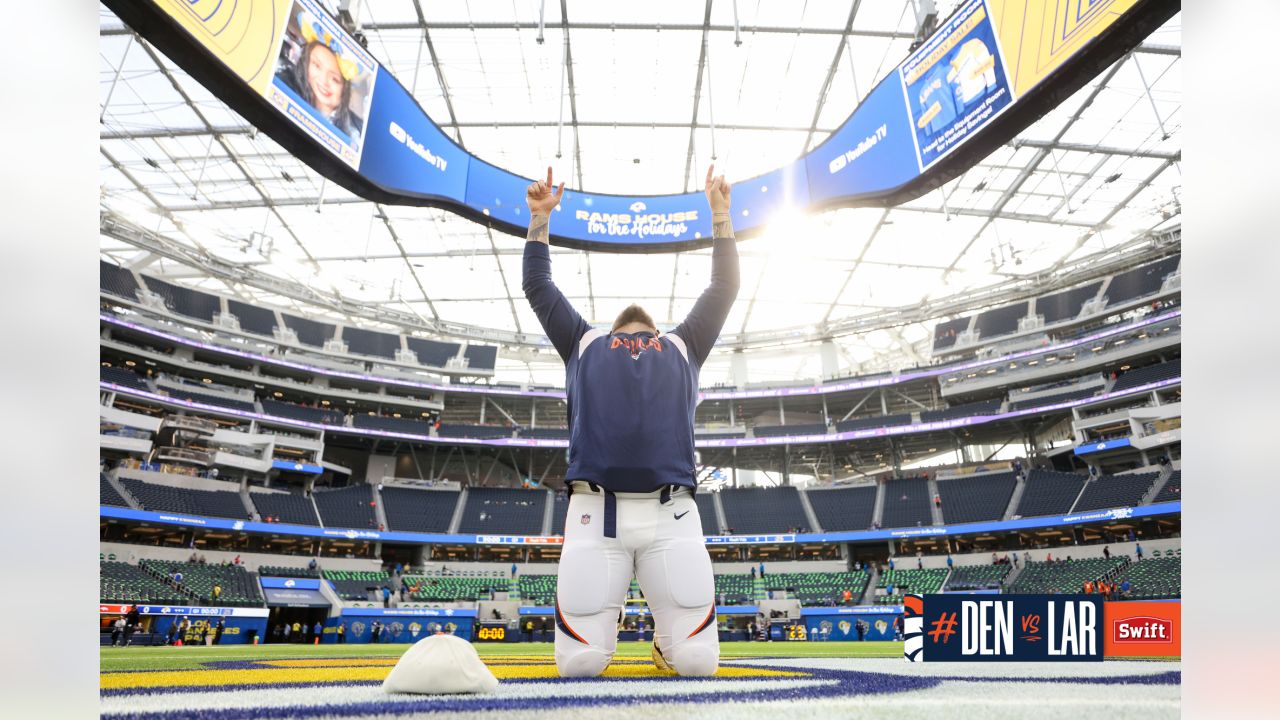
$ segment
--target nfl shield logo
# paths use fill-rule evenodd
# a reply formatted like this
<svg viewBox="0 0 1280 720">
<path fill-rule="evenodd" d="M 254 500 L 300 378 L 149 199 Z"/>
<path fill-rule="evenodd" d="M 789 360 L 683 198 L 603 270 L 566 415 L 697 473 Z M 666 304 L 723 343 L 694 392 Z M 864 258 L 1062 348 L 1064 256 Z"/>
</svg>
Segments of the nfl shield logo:
<svg viewBox="0 0 1280 720">
<path fill-rule="evenodd" d="M 586 525 L 590 523 L 591 519 L 591 514 L 583 514 L 580 519 L 581 524 Z"/>
</svg>

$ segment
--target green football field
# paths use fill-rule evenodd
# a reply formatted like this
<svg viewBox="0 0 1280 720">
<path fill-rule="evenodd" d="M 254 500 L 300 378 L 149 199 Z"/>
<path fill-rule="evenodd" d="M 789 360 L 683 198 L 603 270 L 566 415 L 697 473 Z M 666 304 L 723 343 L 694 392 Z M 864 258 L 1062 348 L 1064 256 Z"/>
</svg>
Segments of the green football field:
<svg viewBox="0 0 1280 720">
<path fill-rule="evenodd" d="M 398 658 L 410 646 L 406 644 L 365 645 L 324 645 L 281 644 L 256 646 L 246 645 L 217 646 L 101 648 L 100 671 L 118 671 L 203 669 L 211 661 L 274 660 L 309 658 Z M 721 645 L 721 658 L 777 657 L 902 658 L 903 642 L 830 642 L 780 642 L 726 643 Z M 506 656 L 551 657 L 553 643 L 494 643 L 474 645 L 481 656 Z M 615 658 L 650 658 L 650 643 L 620 642 Z"/>
</svg>

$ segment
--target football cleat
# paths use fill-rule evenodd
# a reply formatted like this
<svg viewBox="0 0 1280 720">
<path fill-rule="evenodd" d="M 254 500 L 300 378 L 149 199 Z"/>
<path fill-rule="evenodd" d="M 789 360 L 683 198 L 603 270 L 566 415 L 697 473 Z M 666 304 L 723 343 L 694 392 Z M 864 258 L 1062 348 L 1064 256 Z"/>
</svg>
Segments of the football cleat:
<svg viewBox="0 0 1280 720">
<path fill-rule="evenodd" d="M 667 672 L 674 672 L 674 669 L 668 664 L 655 641 L 651 647 L 651 656 L 655 665 L 660 671 Z"/>
</svg>

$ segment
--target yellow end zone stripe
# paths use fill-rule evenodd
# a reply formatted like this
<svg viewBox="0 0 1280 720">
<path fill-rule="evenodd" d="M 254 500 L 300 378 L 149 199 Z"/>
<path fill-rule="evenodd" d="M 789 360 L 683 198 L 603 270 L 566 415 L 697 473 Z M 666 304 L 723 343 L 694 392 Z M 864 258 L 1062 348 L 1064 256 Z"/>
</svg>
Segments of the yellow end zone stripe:
<svg viewBox="0 0 1280 720">
<path fill-rule="evenodd" d="M 100 675 L 101 689 L 152 688 L 204 686 L 211 690 L 230 685 L 295 684 L 384 680 L 390 667 L 339 667 L 275 668 L 251 669 L 104 673 Z M 558 674 L 553 664 L 520 666 L 498 666 L 491 668 L 498 679 L 555 679 Z M 748 678 L 806 677 L 810 674 L 802 671 L 786 671 L 749 667 L 726 666 L 720 668 L 714 677 L 719 679 Z M 606 669 L 603 678 L 672 677 L 669 673 L 660 671 L 650 663 L 640 664 L 615 664 Z"/>
</svg>

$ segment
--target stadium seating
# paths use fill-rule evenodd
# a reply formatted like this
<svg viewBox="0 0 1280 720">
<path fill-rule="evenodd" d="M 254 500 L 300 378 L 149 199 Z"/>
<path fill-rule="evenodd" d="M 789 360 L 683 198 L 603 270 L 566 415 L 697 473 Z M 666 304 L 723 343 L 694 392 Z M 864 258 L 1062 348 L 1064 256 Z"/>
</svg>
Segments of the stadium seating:
<svg viewBox="0 0 1280 720">
<path fill-rule="evenodd" d="M 518 435 L 523 438 L 540 439 L 569 440 L 569 432 L 568 428 L 521 428 Z"/>
<path fill-rule="evenodd" d="M 120 481 L 128 493 L 140 503 L 145 510 L 244 520 L 250 517 L 237 491 L 223 491 L 188 489 L 156 484 L 123 477 Z"/>
<path fill-rule="evenodd" d="M 321 577 L 320 570 L 313 570 L 307 567 L 275 566 L 260 566 L 258 570 L 260 576 L 269 577 L 302 578 L 312 578 L 317 579 Z"/>
<path fill-rule="evenodd" d="M 299 343 L 319 348 L 323 347 L 326 341 L 334 337 L 335 333 L 335 326 L 282 313 L 281 316 L 286 326 L 296 333 Z"/>
<path fill-rule="evenodd" d="M 1024 490 L 1015 513 L 1023 517 L 1031 517 L 1049 515 L 1060 515 L 1069 512 L 1086 479 L 1084 475 L 1037 469 L 1033 469 L 1028 473 Z"/>
<path fill-rule="evenodd" d="M 422 490 L 402 487 L 384 486 L 381 492 L 381 496 L 389 530 L 431 533 L 441 533 L 447 531 L 455 510 L 460 493 L 454 491 L 432 490 Z"/>
<path fill-rule="evenodd" d="M 109 481 L 105 474 L 100 473 L 100 505 L 123 507 L 129 507 L 127 500 L 122 496 Z"/>
<path fill-rule="evenodd" d="M 1181 470 L 1173 472 L 1152 502 L 1172 502 L 1181 500 Z"/>
<path fill-rule="evenodd" d="M 1180 254 L 1169 257 L 1113 276 L 1106 291 L 1109 306 L 1154 294 L 1159 291 L 1165 277 L 1177 269 L 1180 261 Z"/>
<path fill-rule="evenodd" d="M 247 304 L 234 299 L 227 299 L 229 313 L 238 319 L 241 330 L 245 332 L 273 338 L 277 323 L 274 312 L 269 309 Z"/>
<path fill-rule="evenodd" d="M 217 606 L 263 606 L 264 600 L 255 575 L 238 565 L 222 565 L 145 559 L 139 564 L 146 570 L 159 576 L 169 576 L 176 572 L 181 572 L 183 577 L 180 587 L 198 597 L 202 602 Z M 211 596 L 215 585 L 221 586 L 221 594 L 216 600 Z"/>
<path fill-rule="evenodd" d="M 1029 303 L 1024 301 L 982 312 L 978 315 L 975 322 L 974 329 L 978 331 L 979 337 L 983 339 L 1017 332 L 1019 320 L 1027 316 Z"/>
<path fill-rule="evenodd" d="M 808 524 L 797 489 L 790 486 L 773 488 L 747 488 L 722 490 L 719 494 L 727 526 L 736 534 L 767 533 L 785 532 L 792 528 L 805 528 Z"/>
<path fill-rule="evenodd" d="M 513 432 L 512 428 L 499 426 L 454 424 L 442 424 L 437 429 L 437 436 L 444 438 L 465 438 L 488 439 L 510 438 Z"/>
<path fill-rule="evenodd" d="M 1117 584 L 1127 578 L 1131 584 L 1129 599 L 1160 599 L 1181 597 L 1181 556 L 1150 558 L 1131 564 L 1116 579 Z"/>
<path fill-rule="evenodd" d="M 126 368 L 120 367 L 100 366 L 100 377 L 101 381 L 123 386 L 149 391 L 150 390 L 145 379 L 133 371 Z"/>
<path fill-rule="evenodd" d="M 544 511 L 548 493 L 542 490 L 530 490 L 503 488 L 470 488 L 468 492 L 464 514 L 459 529 L 459 533 L 479 533 L 484 534 L 501 533 L 537 535 L 542 532 Z"/>
<path fill-rule="evenodd" d="M 911 424 L 911 414 L 897 414 L 893 415 L 876 416 L 844 420 L 836 423 L 836 430 L 841 433 L 850 431 L 907 425 Z"/>
<path fill-rule="evenodd" d="M 971 416 L 993 414 L 999 412 L 1002 402 L 1001 398 L 985 401 L 955 405 L 946 409 L 925 411 L 920 412 L 920 421 L 923 423 L 936 422 Z"/>
<path fill-rule="evenodd" d="M 1012 569 L 1012 565 L 1006 564 L 955 566 L 947 580 L 945 588 L 949 590 L 956 590 L 997 589 L 1001 587 L 1004 580 Z"/>
<path fill-rule="evenodd" d="M 272 416 L 292 419 L 321 424 L 344 425 L 344 416 L 340 411 L 321 408 L 314 408 L 290 403 L 267 399 L 263 399 L 261 403 L 264 413 Z"/>
<path fill-rule="evenodd" d="M 560 536 L 564 535 L 569 503 L 569 499 L 567 493 L 555 492 L 553 496 L 552 523 L 551 534 Z"/>
<path fill-rule="evenodd" d="M 260 492 L 250 491 L 250 498 L 260 517 L 265 520 L 269 517 L 284 523 L 313 526 L 319 526 L 320 522 L 313 504 L 309 498 L 292 492 L 286 493 Z"/>
<path fill-rule="evenodd" d="M 496 366 L 498 350 L 497 346 L 477 345 L 473 345 L 469 344 L 464 351 L 464 357 L 468 362 L 468 369 L 493 370 Z"/>
<path fill-rule="evenodd" d="M 373 504 L 372 488 L 367 485 L 357 485 L 343 488 L 326 490 L 317 488 L 311 494 L 324 526 L 332 528 L 376 529 L 378 525 Z"/>
<path fill-rule="evenodd" d="M 207 394 L 170 386 L 163 386 L 158 389 L 173 398 L 209 405 L 224 407 L 249 412 L 257 412 L 257 409 L 253 403 L 248 401 L 231 399 L 220 395 Z"/>
<path fill-rule="evenodd" d="M 400 337 L 392 334 L 366 330 L 350 326 L 345 326 L 342 335 L 343 341 L 347 343 L 348 351 L 354 354 L 393 359 L 397 351 L 401 348 Z"/>
<path fill-rule="evenodd" d="M 803 424 L 768 426 L 756 426 L 753 431 L 755 437 L 774 437 L 827 434 L 827 426 L 822 423 L 813 423 L 811 424 Z"/>
<path fill-rule="evenodd" d="M 387 573 L 379 571 L 338 571 L 324 570 L 323 575 L 324 579 L 328 580 L 340 599 L 350 601 L 365 601 L 369 599 L 369 588 L 374 588 L 391 587 L 390 577 Z"/>
<path fill-rule="evenodd" d="M 932 525 L 931 507 L 932 499 L 929 494 L 928 481 L 924 478 L 907 478 L 888 482 L 884 488 L 884 499 L 881 526 L 885 528 L 927 526 Z"/>
<path fill-rule="evenodd" d="M 904 595 L 918 593 L 929 594 L 939 592 L 947 576 L 946 569 L 895 569 L 882 571 L 877 582 L 877 588 L 892 589 L 892 593 L 876 596 L 875 604 L 900 604 Z"/>
<path fill-rule="evenodd" d="M 799 599 L 802 605 L 811 606 L 827 606 L 842 603 L 844 590 L 850 590 L 855 603 L 865 590 L 870 577 L 867 572 L 805 572 L 803 573 L 791 573 L 767 574 L 762 582 L 763 588 L 767 591 L 786 591 L 789 597 Z"/>
<path fill-rule="evenodd" d="M 457 355 L 460 345 L 455 343 L 449 343 L 414 337 L 405 337 L 407 346 L 418 358 L 420 364 L 431 367 L 445 367 L 448 361 Z"/>
<path fill-rule="evenodd" d="M 1038 298 L 1036 302 L 1036 314 L 1043 316 L 1046 325 L 1074 318 L 1080 314 L 1084 303 L 1096 296 L 1102 282 L 1098 280 L 1076 288 Z"/>
<path fill-rule="evenodd" d="M 694 499 L 699 512 L 701 525 L 704 536 L 714 536 L 722 534 L 718 525 L 718 521 L 714 505 L 715 497 L 709 493 L 704 492 L 695 494 Z"/>
<path fill-rule="evenodd" d="M 364 414 L 355 414 L 353 418 L 353 427 L 424 436 L 430 436 L 431 423 L 422 420 L 407 418 L 401 418 Z"/>
<path fill-rule="evenodd" d="M 100 290 L 133 301 L 139 300 L 136 293 L 138 287 L 133 275 L 129 270 L 115 265 L 104 260 L 100 260 Z"/>
<path fill-rule="evenodd" d="M 715 594 L 723 597 L 726 605 L 748 605 L 754 603 L 754 589 L 751 575 L 744 573 L 730 573 L 726 574 L 715 574 L 714 579 Z"/>
<path fill-rule="evenodd" d="M 1092 388 L 1073 391 L 1012 402 L 1009 407 L 1010 411 L 1041 407 L 1088 398 L 1098 393 L 1101 388 Z"/>
<path fill-rule="evenodd" d="M 556 595 L 558 576 L 554 575 L 521 575 L 517 580 L 522 601 L 525 605 L 542 606 L 550 606 L 556 602 Z"/>
<path fill-rule="evenodd" d="M 149 290 L 163 297 L 168 308 L 178 314 L 212 323 L 214 313 L 220 312 L 220 300 L 217 296 L 211 295 L 162 281 L 152 277 L 144 276 L 144 280 Z"/>
<path fill-rule="evenodd" d="M 502 577 L 423 576 L 406 576 L 405 580 L 411 588 L 410 598 L 415 601 L 438 602 L 473 601 L 489 598 L 491 592 L 507 592 L 510 588 L 510 579 Z"/>
<path fill-rule="evenodd" d="M 1106 476 L 1102 476 L 1087 483 L 1083 493 L 1074 508 L 1074 512 L 1137 506 L 1155 481 L 1158 475 L 1153 472 Z"/>
<path fill-rule="evenodd" d="M 937 482 L 938 493 L 942 501 L 942 511 L 945 522 L 951 524 L 1001 520 L 1016 486 L 1016 478 L 1013 471 L 989 474 L 965 476 Z"/>
<path fill-rule="evenodd" d="M 128 604 L 141 603 L 187 605 L 195 598 L 192 594 L 181 591 L 139 567 L 125 562 L 103 561 L 100 565 L 100 602 Z"/>
<path fill-rule="evenodd" d="M 1180 358 L 1171 361 L 1129 370 L 1118 377 L 1112 388 L 1113 392 L 1125 390 L 1147 384 L 1180 377 L 1181 373 Z"/>
<path fill-rule="evenodd" d="M 1035 594 L 1054 592 L 1061 593 L 1081 593 L 1084 582 L 1102 579 L 1120 567 L 1125 561 L 1124 556 L 1114 556 L 1110 558 L 1091 558 L 1067 561 L 1059 560 L 1051 563 L 1034 561 L 1027 563 L 1007 591 L 1012 593 Z"/>
<path fill-rule="evenodd" d="M 877 487 L 873 485 L 808 491 L 807 496 L 821 529 L 825 531 L 842 530 L 865 530 L 870 528 L 872 523 Z"/>
</svg>

